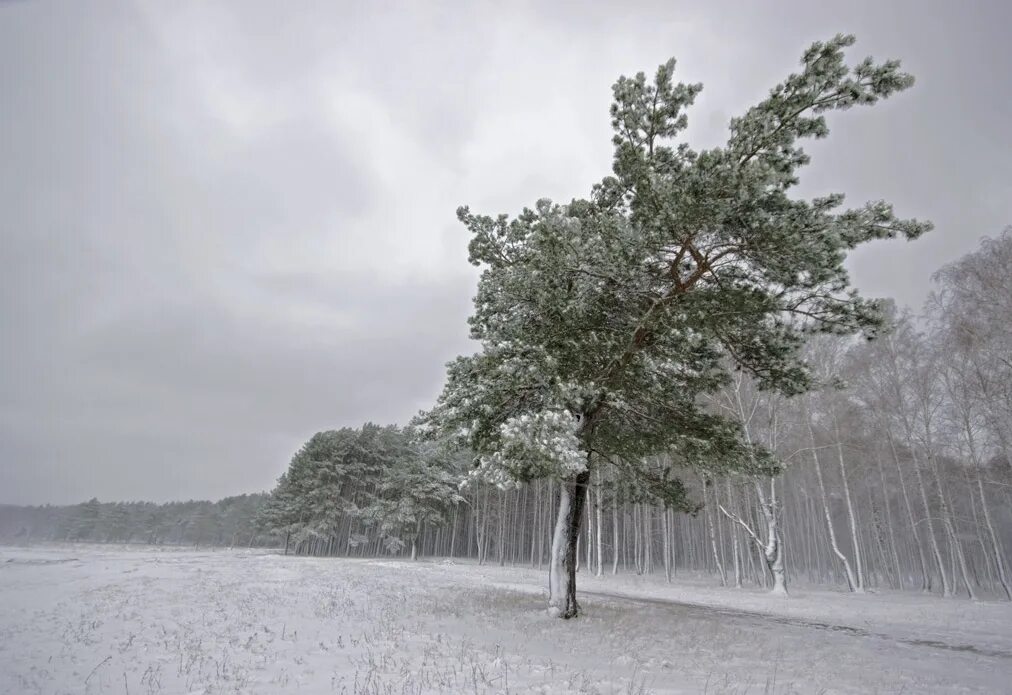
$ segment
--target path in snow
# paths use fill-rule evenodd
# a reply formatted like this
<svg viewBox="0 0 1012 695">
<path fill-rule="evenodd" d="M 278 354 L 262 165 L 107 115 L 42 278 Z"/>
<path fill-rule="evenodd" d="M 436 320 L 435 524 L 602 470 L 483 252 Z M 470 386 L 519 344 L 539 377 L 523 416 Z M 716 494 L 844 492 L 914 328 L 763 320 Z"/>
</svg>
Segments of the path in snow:
<svg viewBox="0 0 1012 695">
<path fill-rule="evenodd" d="M 662 575 L 642 576 L 627 574 L 599 577 L 583 574 L 578 577 L 578 597 L 595 597 L 655 606 L 682 607 L 694 615 L 737 617 L 848 634 L 898 643 L 999 658 L 1012 658 L 1012 604 L 1005 601 L 968 601 L 960 598 L 942 599 L 938 596 L 909 592 L 874 592 L 861 595 L 831 590 L 796 589 L 789 597 L 776 596 L 759 589 L 739 589 L 718 587 L 710 577 L 702 579 L 678 578 L 674 584 L 666 583 Z M 474 566 L 463 563 L 460 571 L 470 574 L 477 573 L 496 585 L 543 593 L 543 573 L 524 568 Z"/>
<path fill-rule="evenodd" d="M 856 627 L 731 608 L 714 607 L 668 599 L 630 596 L 622 593 L 593 591 L 581 595 L 610 600 L 617 600 L 641 606 L 661 606 L 671 609 L 677 614 L 703 616 L 711 618 L 742 620 L 753 625 L 773 623 L 811 629 L 843 633 L 857 637 L 879 639 L 899 644 L 958 652 L 970 653 L 975 655 L 1005 659 L 1012 659 L 1012 652 L 967 644 L 952 644 L 938 640 L 905 638 Z"/>
</svg>

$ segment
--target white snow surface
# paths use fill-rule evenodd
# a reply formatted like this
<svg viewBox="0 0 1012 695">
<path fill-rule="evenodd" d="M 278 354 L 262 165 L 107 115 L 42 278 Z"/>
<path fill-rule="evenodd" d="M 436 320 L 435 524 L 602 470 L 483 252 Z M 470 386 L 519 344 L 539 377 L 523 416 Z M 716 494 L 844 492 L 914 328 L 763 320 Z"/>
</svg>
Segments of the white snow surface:
<svg viewBox="0 0 1012 695">
<path fill-rule="evenodd" d="M 545 612 L 546 571 L 443 561 L 361 560 L 295 557 L 263 552 L 112 546 L 65 545 L 24 548 L 0 547 L 0 693 L 496 693 L 927 693 L 1012 691 L 1012 606 L 1003 602 L 973 602 L 907 593 L 852 594 L 798 589 L 787 599 L 680 577 L 670 586 L 660 576 L 577 576 L 583 616 L 570 622 L 551 618 Z"/>
</svg>

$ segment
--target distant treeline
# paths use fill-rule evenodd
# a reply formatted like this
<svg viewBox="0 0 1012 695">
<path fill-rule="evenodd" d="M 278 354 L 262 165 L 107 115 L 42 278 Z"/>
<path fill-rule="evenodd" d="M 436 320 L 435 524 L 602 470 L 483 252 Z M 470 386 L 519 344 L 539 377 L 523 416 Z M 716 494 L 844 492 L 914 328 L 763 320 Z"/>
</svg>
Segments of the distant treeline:
<svg viewBox="0 0 1012 695">
<path fill-rule="evenodd" d="M 63 541 L 228 546 L 276 546 L 279 542 L 278 537 L 257 527 L 256 519 L 267 499 L 266 494 L 249 494 L 224 498 L 216 502 L 204 501 L 173 502 L 161 504 L 146 502 L 101 502 L 95 498 L 79 504 L 64 506 L 22 506 L 0 505 L 0 541 L 21 543 L 45 541 Z"/>
</svg>

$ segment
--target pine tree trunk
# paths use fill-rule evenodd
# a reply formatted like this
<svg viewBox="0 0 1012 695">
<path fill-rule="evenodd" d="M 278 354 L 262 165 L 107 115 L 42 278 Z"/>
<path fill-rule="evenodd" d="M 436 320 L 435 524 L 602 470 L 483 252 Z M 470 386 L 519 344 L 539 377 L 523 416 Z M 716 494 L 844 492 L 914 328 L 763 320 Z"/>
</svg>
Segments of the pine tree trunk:
<svg viewBox="0 0 1012 695">
<path fill-rule="evenodd" d="M 627 569 L 634 565 L 635 557 L 630 546 L 629 531 L 631 524 L 631 513 L 629 504 L 623 504 L 621 529 L 622 535 L 622 564 L 623 568 Z"/>
<path fill-rule="evenodd" d="M 500 491 L 499 498 L 499 521 L 497 545 L 499 565 L 501 567 L 505 565 L 505 538 L 506 518 L 508 507 L 505 491 Z"/>
<path fill-rule="evenodd" d="M 592 492 L 589 485 L 586 492 L 586 504 L 585 502 L 587 529 L 585 542 L 586 544 L 586 551 L 585 560 L 588 573 L 593 572 L 593 545 L 592 541 L 593 523 L 593 518 L 591 514 L 592 502 L 591 496 Z"/>
<path fill-rule="evenodd" d="M 449 549 L 448 554 L 450 558 L 455 557 L 455 549 L 456 541 L 459 510 L 459 505 L 455 505 L 449 544 Z"/>
<path fill-rule="evenodd" d="M 726 585 L 727 565 L 725 550 L 724 526 L 722 522 L 722 515 L 717 511 L 720 507 L 718 488 L 716 481 L 712 481 L 712 493 L 714 506 L 713 519 L 717 534 L 717 546 L 719 550 L 719 556 L 721 568 L 721 573 L 724 579 L 722 586 Z"/>
<path fill-rule="evenodd" d="M 613 528 L 613 539 L 612 574 L 617 575 L 619 564 L 619 557 L 620 547 L 618 507 L 617 499 L 613 501 L 613 512 L 612 516 Z"/>
<path fill-rule="evenodd" d="M 647 504 L 642 507 L 643 517 L 643 534 L 645 541 L 645 572 L 650 575 L 653 570 L 653 559 L 652 555 L 653 535 L 653 509 L 652 505 Z"/>
<path fill-rule="evenodd" d="M 534 515 L 531 519 L 530 524 L 530 567 L 534 567 L 534 556 L 537 550 L 537 539 L 540 534 L 541 514 L 541 488 L 540 483 L 534 483 Z"/>
<path fill-rule="evenodd" d="M 578 542 L 583 510 L 590 474 L 588 469 L 567 480 L 560 482 L 559 506 L 552 545 L 549 572 L 549 615 L 566 619 L 579 616 L 579 605 L 576 600 L 576 570 L 578 558 Z"/>
<path fill-rule="evenodd" d="M 487 558 L 487 550 L 488 546 L 487 541 L 488 533 L 487 522 L 489 514 L 489 492 L 485 484 L 482 497 L 482 510 L 479 531 L 477 532 L 478 540 L 478 561 L 479 565 L 483 564 Z"/>
<path fill-rule="evenodd" d="M 666 581 L 671 584 L 672 578 L 672 573 L 671 542 L 669 530 L 669 513 L 666 508 L 662 510 L 662 526 L 663 548 L 663 557 Z"/>
<path fill-rule="evenodd" d="M 596 547 L 597 557 L 596 576 L 600 577 L 603 573 L 602 532 L 602 501 L 601 478 L 600 468 L 597 469 L 596 484 Z"/>
<path fill-rule="evenodd" d="M 641 528 L 638 514 L 640 503 L 633 503 L 631 508 L 629 524 L 632 530 L 633 552 L 633 563 L 635 570 L 638 575 L 642 573 L 640 534 Z"/>
</svg>

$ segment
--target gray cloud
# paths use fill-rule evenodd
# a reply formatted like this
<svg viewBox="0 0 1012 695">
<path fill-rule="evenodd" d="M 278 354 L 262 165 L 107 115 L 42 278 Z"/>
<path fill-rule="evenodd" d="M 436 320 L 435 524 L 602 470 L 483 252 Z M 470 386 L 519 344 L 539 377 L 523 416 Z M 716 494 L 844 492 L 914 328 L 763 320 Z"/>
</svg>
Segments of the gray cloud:
<svg viewBox="0 0 1012 695">
<path fill-rule="evenodd" d="M 447 359 L 470 349 L 465 324 L 475 279 L 453 211 L 460 203 L 487 212 L 514 211 L 544 196 L 565 200 L 584 193 L 609 167 L 608 87 L 618 74 L 650 69 L 675 54 L 680 79 L 706 84 L 690 119 L 689 139 L 704 146 L 721 142 L 727 121 L 793 68 L 806 43 L 844 30 L 859 35 L 854 55 L 898 56 L 919 79 L 915 89 L 872 111 L 834 115 L 830 140 L 814 144 L 803 192 L 844 191 L 853 203 L 880 196 L 895 201 L 900 213 L 934 219 L 939 230 L 915 244 L 883 243 L 858 252 L 850 266 L 864 290 L 917 306 L 928 292 L 930 272 L 1012 221 L 1012 170 L 1007 147 L 1012 98 L 1004 73 L 1012 58 L 1003 30 L 1012 18 L 1006 3 L 857 2 L 831 9 L 795 1 L 773 10 L 756 3 L 640 3 L 620 11 L 612 4 L 533 3 L 339 4 L 323 2 L 281 8 L 273 3 L 79 3 L 67 1 L 0 5 L 0 283 L 0 502 L 64 502 L 85 499 L 211 497 L 269 487 L 300 443 L 319 428 L 405 420 L 436 397 Z"/>
</svg>

